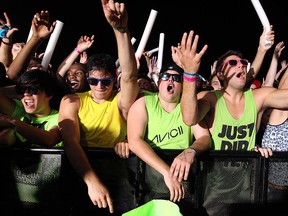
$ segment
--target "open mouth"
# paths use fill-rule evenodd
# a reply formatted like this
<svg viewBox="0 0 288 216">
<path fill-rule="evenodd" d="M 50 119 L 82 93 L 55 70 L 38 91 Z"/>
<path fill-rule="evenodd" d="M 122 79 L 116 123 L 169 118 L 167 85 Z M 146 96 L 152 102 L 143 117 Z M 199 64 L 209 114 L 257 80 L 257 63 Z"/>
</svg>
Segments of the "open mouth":
<svg viewBox="0 0 288 216">
<path fill-rule="evenodd" d="M 72 87 L 78 84 L 78 82 L 76 81 L 71 81 L 70 84 Z"/>
<path fill-rule="evenodd" d="M 168 92 L 172 92 L 173 88 L 173 86 L 172 85 L 168 85 L 167 90 Z"/>
<path fill-rule="evenodd" d="M 243 72 L 241 72 L 237 74 L 236 77 L 239 78 L 243 75 Z"/>
<path fill-rule="evenodd" d="M 26 106 L 30 106 L 34 104 L 34 101 L 30 99 L 25 99 L 24 101 L 26 105 Z"/>
</svg>

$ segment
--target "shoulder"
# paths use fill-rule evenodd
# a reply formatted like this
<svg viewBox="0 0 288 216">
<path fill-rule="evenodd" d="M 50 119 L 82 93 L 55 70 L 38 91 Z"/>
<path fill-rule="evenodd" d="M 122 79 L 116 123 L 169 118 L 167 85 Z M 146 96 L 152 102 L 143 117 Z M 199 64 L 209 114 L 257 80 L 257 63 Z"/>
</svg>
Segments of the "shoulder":
<svg viewBox="0 0 288 216">
<path fill-rule="evenodd" d="M 277 88 L 276 88 L 269 86 L 263 86 L 263 87 L 251 90 L 255 99 L 266 98 L 268 95 L 269 94 L 273 92 L 277 91 Z"/>
<path fill-rule="evenodd" d="M 80 97 L 79 97 L 78 92 L 77 94 L 68 94 L 62 97 L 61 102 L 61 103 L 64 102 L 74 102 L 79 101 Z M 83 94 L 81 93 L 79 93 L 79 94 Z"/>
</svg>

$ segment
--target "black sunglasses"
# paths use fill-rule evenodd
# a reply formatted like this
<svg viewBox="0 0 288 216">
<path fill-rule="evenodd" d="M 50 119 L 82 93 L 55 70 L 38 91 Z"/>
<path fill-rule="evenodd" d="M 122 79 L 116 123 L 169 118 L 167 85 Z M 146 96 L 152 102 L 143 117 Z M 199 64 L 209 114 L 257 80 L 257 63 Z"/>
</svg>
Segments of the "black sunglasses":
<svg viewBox="0 0 288 216">
<path fill-rule="evenodd" d="M 87 77 L 87 80 L 90 86 L 91 85 L 97 86 L 99 82 L 106 87 L 110 86 L 111 84 L 114 80 L 114 78 L 109 78 L 99 79 L 95 78 Z"/>
<path fill-rule="evenodd" d="M 38 94 L 40 90 L 39 86 L 20 86 L 16 88 L 16 90 L 17 94 L 22 95 L 27 92 L 29 95 L 33 94 L 31 95 L 36 95 Z"/>
<path fill-rule="evenodd" d="M 177 74 L 172 74 L 164 72 L 165 73 L 160 73 L 159 76 L 160 79 L 165 81 L 169 80 L 170 76 L 172 76 L 172 80 L 177 82 L 181 82 L 183 81 L 183 77 L 181 75 Z"/>
</svg>

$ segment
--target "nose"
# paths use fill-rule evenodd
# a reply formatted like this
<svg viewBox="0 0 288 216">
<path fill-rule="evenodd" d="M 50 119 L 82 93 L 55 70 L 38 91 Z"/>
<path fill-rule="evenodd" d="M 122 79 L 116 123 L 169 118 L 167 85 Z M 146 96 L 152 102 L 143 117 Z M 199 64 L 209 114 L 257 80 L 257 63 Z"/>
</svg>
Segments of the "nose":
<svg viewBox="0 0 288 216">
<path fill-rule="evenodd" d="M 173 82 L 174 80 L 172 75 L 171 74 L 168 80 L 168 81 Z"/>
</svg>

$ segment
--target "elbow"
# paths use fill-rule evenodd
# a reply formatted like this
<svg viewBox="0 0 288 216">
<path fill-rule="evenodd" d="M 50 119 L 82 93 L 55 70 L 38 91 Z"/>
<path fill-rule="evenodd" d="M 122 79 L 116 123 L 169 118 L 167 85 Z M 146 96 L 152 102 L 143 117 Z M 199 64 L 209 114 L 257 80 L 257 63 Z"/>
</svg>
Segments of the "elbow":
<svg viewBox="0 0 288 216">
<path fill-rule="evenodd" d="M 187 117 L 183 116 L 183 122 L 188 126 L 193 126 L 197 124 L 197 119 L 195 118 L 192 119 Z"/>
</svg>

